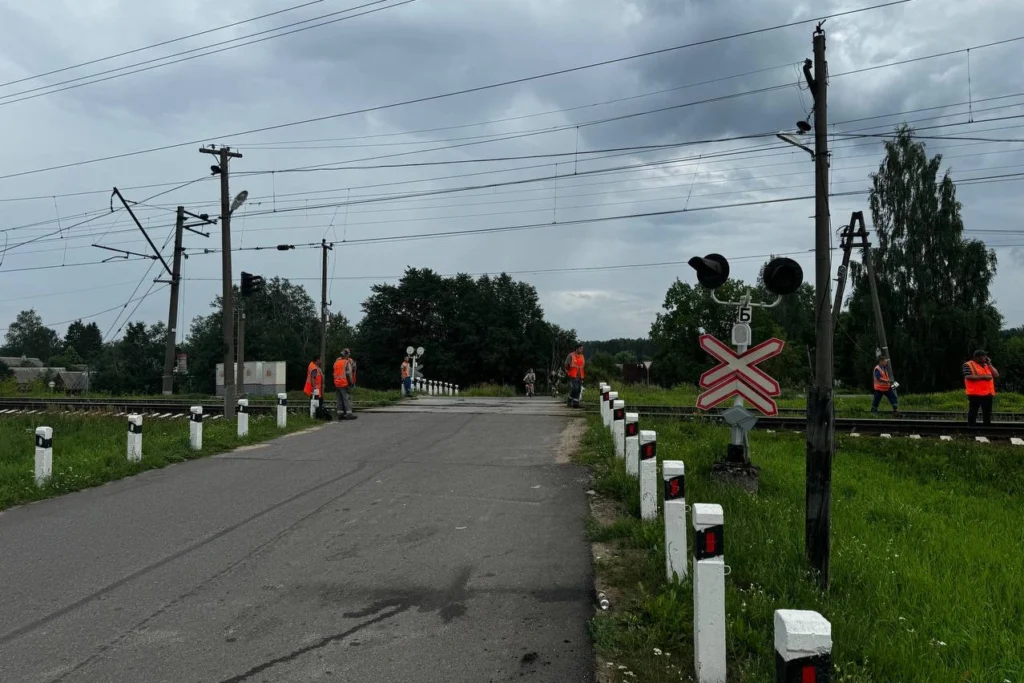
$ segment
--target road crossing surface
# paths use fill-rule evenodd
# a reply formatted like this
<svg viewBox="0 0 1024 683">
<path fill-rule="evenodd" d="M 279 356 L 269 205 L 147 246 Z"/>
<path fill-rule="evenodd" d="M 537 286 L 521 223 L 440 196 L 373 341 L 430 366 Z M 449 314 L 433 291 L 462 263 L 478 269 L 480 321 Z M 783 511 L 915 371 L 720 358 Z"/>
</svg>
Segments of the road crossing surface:
<svg viewBox="0 0 1024 683">
<path fill-rule="evenodd" d="M 93 489 L 0 512 L 0 680 L 24 683 L 71 681 L 199 683 L 347 681 L 360 682 L 592 681 L 593 655 L 585 624 L 593 609 L 590 552 L 583 533 L 587 510 L 583 470 L 565 462 L 566 410 L 553 400 L 531 400 L 424 400 L 362 415 L 359 421 L 330 424 L 268 444 L 150 472 Z"/>
</svg>

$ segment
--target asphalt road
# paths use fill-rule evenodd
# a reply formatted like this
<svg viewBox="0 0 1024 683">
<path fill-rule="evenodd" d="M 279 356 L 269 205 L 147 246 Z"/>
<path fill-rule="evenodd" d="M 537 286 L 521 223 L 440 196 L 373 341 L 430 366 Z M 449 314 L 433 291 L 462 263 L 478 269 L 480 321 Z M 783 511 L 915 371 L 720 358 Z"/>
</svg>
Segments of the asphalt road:
<svg viewBox="0 0 1024 683">
<path fill-rule="evenodd" d="M 565 417 L 533 414 L 474 414 L 437 412 L 364 413 L 359 421 L 330 425 L 255 448 L 153 471 L 94 489 L 0 513 L 0 681 L 26 683 L 66 681 L 159 683 L 267 681 L 305 683 L 312 681 L 391 682 L 592 681 L 593 655 L 585 624 L 593 609 L 590 555 L 583 533 L 587 507 L 580 469 L 555 461 Z"/>
</svg>

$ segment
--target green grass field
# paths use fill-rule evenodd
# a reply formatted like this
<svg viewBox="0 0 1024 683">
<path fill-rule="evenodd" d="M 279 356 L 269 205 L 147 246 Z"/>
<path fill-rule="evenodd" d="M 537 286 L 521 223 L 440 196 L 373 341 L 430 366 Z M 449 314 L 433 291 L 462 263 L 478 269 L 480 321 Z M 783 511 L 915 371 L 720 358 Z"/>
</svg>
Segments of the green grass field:
<svg viewBox="0 0 1024 683">
<path fill-rule="evenodd" d="M 289 414 L 287 430 L 277 429 L 275 416 L 250 415 L 250 432 L 245 439 L 238 439 L 236 423 L 219 420 L 204 420 L 203 449 L 197 453 L 189 448 L 189 426 L 187 420 L 145 420 L 143 428 L 143 458 L 141 463 L 129 463 L 126 456 L 127 422 L 122 418 L 52 414 L 0 416 L 0 510 L 15 505 L 72 492 L 170 464 L 207 456 L 245 445 L 261 442 L 314 425 L 314 421 L 300 414 Z M 54 428 L 53 475 L 46 487 L 38 488 L 34 482 L 34 431 L 40 425 Z"/>
<path fill-rule="evenodd" d="M 510 385 L 484 384 L 470 387 L 460 390 L 460 397 L 514 397 L 520 394 L 518 388 Z"/>
<path fill-rule="evenodd" d="M 679 386 L 671 389 L 637 384 L 623 385 L 613 385 L 614 390 L 627 400 L 627 405 L 669 405 L 694 406 L 701 390 L 694 386 Z M 900 409 L 906 411 L 967 412 L 967 402 L 963 390 L 931 394 L 908 394 L 899 396 Z M 841 416 L 861 415 L 870 410 L 872 394 L 852 395 L 839 391 L 835 399 L 836 413 Z M 999 412 L 1024 412 L 1024 395 L 1016 393 L 997 394 L 993 410 Z M 806 395 L 784 394 L 777 401 L 780 408 L 806 408 Z M 583 399 L 588 402 L 596 402 L 599 397 L 596 386 L 586 388 Z M 883 398 L 879 411 L 884 414 L 890 409 L 887 400 Z"/>
<path fill-rule="evenodd" d="M 816 609 L 833 623 L 835 682 L 991 683 L 1024 681 L 1024 524 L 1024 458 L 1011 448 L 908 440 L 840 439 L 833 471 L 832 580 L 830 592 L 822 595 L 809 576 L 803 555 L 804 441 L 800 435 L 752 433 L 752 459 L 762 467 L 761 491 L 755 496 L 713 483 L 709 475 L 712 462 L 724 454 L 729 435 L 726 428 L 658 419 L 641 426 L 657 430 L 659 458 L 684 460 L 687 467 L 687 502 L 719 503 L 725 508 L 725 561 L 733 570 L 726 580 L 729 682 L 774 682 L 773 615 L 776 608 Z M 591 523 L 592 540 L 613 544 L 614 552 L 598 561 L 598 583 L 609 586 L 614 609 L 597 614 L 592 627 L 600 656 L 611 663 L 610 680 L 651 682 L 692 680 L 692 584 L 668 584 L 664 574 L 663 521 L 644 524 L 638 519 L 639 487 L 614 457 L 608 431 L 593 416 L 579 458 L 595 472 L 594 488 L 602 498 L 615 501 L 618 518 Z"/>
</svg>

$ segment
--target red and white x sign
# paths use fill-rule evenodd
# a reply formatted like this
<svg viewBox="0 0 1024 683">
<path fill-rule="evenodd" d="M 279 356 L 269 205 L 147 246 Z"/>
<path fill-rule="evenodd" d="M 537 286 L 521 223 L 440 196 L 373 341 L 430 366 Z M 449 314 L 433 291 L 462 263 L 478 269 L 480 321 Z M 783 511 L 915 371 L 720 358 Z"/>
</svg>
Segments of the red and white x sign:
<svg viewBox="0 0 1024 683">
<path fill-rule="evenodd" d="M 733 349 L 708 333 L 700 337 L 700 346 L 721 363 L 702 374 L 700 380 L 700 387 L 709 388 L 736 374 L 743 378 L 751 387 L 768 396 L 778 396 L 781 390 L 778 382 L 755 365 L 780 354 L 784 346 L 784 342 L 776 338 L 770 339 L 749 349 L 740 356 Z"/>
<path fill-rule="evenodd" d="M 739 396 L 766 415 L 777 415 L 777 407 L 771 397 L 780 395 L 781 389 L 777 381 L 755 366 L 759 363 L 781 353 L 785 342 L 776 338 L 770 339 L 748 350 L 742 354 L 738 354 L 730 347 L 711 335 L 705 334 L 700 337 L 700 344 L 703 349 L 720 361 L 719 365 L 703 373 L 700 379 L 700 386 L 709 389 L 698 397 L 697 407 L 705 411 L 732 397 Z"/>
</svg>

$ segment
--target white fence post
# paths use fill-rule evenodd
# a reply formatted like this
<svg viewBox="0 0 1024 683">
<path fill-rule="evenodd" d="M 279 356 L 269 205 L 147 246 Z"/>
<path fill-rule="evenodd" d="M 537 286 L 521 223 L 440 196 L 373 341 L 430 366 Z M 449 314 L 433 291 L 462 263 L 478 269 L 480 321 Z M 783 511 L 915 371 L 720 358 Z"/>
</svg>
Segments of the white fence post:
<svg viewBox="0 0 1024 683">
<path fill-rule="evenodd" d="M 34 477 L 36 485 L 41 487 L 52 477 L 52 453 L 53 431 L 51 427 L 44 426 L 36 429 L 35 434 L 35 470 Z"/>
<path fill-rule="evenodd" d="M 143 419 L 142 415 L 136 414 L 129 414 L 128 419 L 127 452 L 127 460 L 130 462 L 140 462 L 142 458 L 142 433 Z"/>
<path fill-rule="evenodd" d="M 606 399 L 605 394 L 610 390 L 610 386 L 605 382 L 600 382 L 598 388 L 599 396 L 598 400 L 599 412 L 603 422 L 605 413 L 605 401 Z"/>
<path fill-rule="evenodd" d="M 625 429 L 624 431 L 625 419 L 625 402 L 622 400 L 617 400 L 613 402 L 612 432 L 612 436 L 616 458 L 624 459 L 625 455 L 624 448 Z"/>
<path fill-rule="evenodd" d="M 625 456 L 625 466 L 627 473 L 634 477 L 639 477 L 639 418 L 638 413 L 627 412 L 625 419 L 625 434 L 624 438 Z"/>
<path fill-rule="evenodd" d="M 456 385 L 454 391 L 455 396 L 459 396 L 459 385 Z"/>
<path fill-rule="evenodd" d="M 609 421 L 610 407 L 609 398 L 611 391 L 611 387 L 606 384 L 601 393 L 600 416 L 601 414 L 602 421 L 605 427 L 609 427 Z"/>
<path fill-rule="evenodd" d="M 614 409 L 613 407 L 619 396 L 618 392 L 610 391 L 608 394 L 608 398 L 606 412 L 605 426 L 611 430 L 614 426 L 613 421 Z"/>
<path fill-rule="evenodd" d="M 277 426 L 280 428 L 286 428 L 287 424 L 287 393 L 278 393 L 277 414 Z"/>
<path fill-rule="evenodd" d="M 694 574 L 693 579 L 694 603 L 695 669 L 698 683 L 726 683 L 725 610 L 725 568 L 723 543 L 724 515 L 722 507 L 716 504 L 693 504 L 694 544 Z"/>
<path fill-rule="evenodd" d="M 201 450 L 203 439 L 203 411 L 202 406 L 194 406 L 190 408 L 190 445 L 193 450 Z"/>
<path fill-rule="evenodd" d="M 239 438 L 243 438 L 248 435 L 249 429 L 248 399 L 238 399 L 237 404 L 237 434 Z"/>
<path fill-rule="evenodd" d="M 319 395 L 318 390 L 314 389 L 311 395 L 309 406 L 309 415 L 311 419 L 316 419 L 317 410 L 319 399 Z"/>
<path fill-rule="evenodd" d="M 676 574 L 681 579 L 688 574 L 686 497 L 685 493 L 685 467 L 683 461 L 665 460 L 662 464 L 662 473 L 664 484 L 664 513 L 666 569 L 667 579 L 671 582 Z"/>
<path fill-rule="evenodd" d="M 776 610 L 774 619 L 776 658 L 776 683 L 788 683 L 793 680 L 799 683 L 825 683 L 831 679 L 832 664 L 831 659 L 832 642 L 830 622 L 817 612 L 798 610 Z"/>
<path fill-rule="evenodd" d="M 657 518 L 658 499 L 657 492 L 657 461 L 656 432 L 652 430 L 641 430 L 639 437 L 639 453 L 640 497 L 641 519 L 646 520 L 652 520 Z"/>
</svg>

